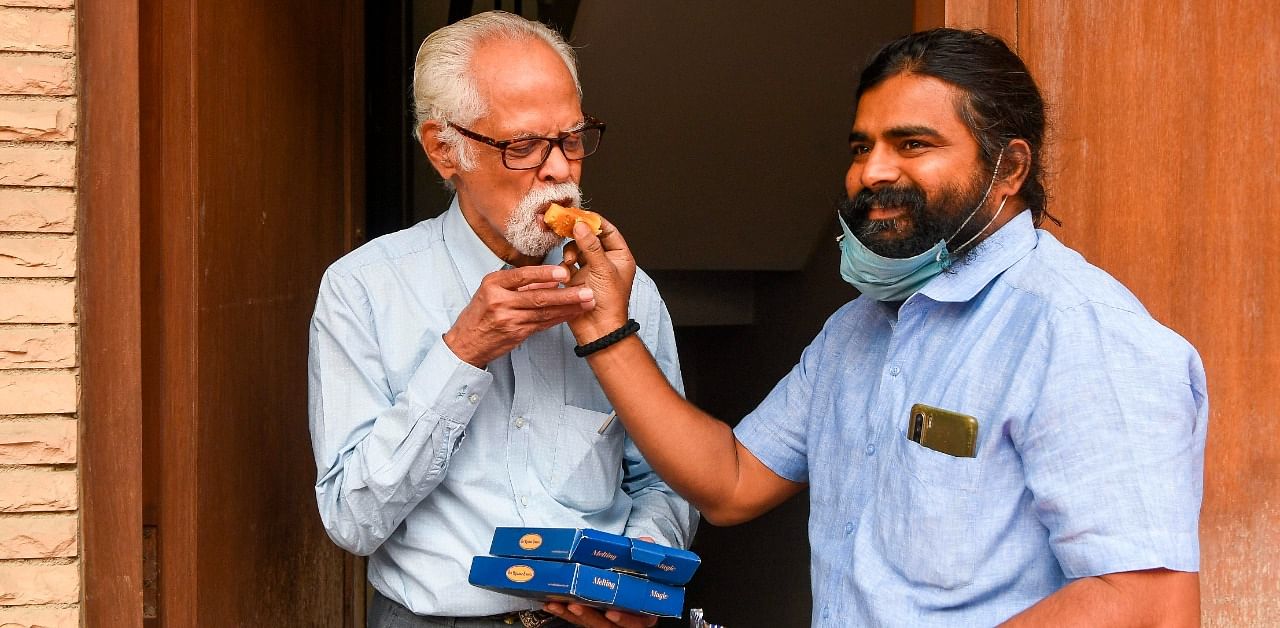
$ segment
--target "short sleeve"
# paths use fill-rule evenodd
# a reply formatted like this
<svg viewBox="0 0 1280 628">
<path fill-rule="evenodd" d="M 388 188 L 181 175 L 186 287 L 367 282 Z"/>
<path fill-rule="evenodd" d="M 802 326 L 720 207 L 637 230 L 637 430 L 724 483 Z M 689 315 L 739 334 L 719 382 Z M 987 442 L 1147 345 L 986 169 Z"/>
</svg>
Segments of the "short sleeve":
<svg viewBox="0 0 1280 628">
<path fill-rule="evenodd" d="M 762 403 L 744 418 L 733 430 L 739 442 L 767 467 L 782 478 L 795 482 L 807 483 L 809 479 L 808 435 L 817 394 L 820 369 L 831 332 L 832 322 L 841 315 L 838 311 L 803 353 L 800 360 L 772 390 Z"/>
<path fill-rule="evenodd" d="M 1201 360 L 1189 343 L 1142 312 L 1133 312 L 1088 302 L 1056 313 L 1049 323 L 1049 361 L 1036 409 L 1011 434 L 1022 458 L 1036 514 L 1048 530 L 1050 544 L 1067 577 L 1074 578 L 1151 568 L 1191 571 L 1199 570 L 1198 521 L 1203 489 L 1203 458 L 1208 414 L 1205 377 Z"/>
</svg>

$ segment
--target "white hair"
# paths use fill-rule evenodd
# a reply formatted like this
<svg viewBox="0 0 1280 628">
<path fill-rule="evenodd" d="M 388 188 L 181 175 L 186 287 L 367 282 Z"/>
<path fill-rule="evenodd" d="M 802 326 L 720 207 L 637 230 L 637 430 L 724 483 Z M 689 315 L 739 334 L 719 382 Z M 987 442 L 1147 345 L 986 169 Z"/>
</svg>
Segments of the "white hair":
<svg viewBox="0 0 1280 628">
<path fill-rule="evenodd" d="M 488 114 L 488 106 L 476 88 L 470 65 L 474 52 L 482 42 L 498 39 L 517 41 L 541 41 L 549 45 L 562 58 L 574 81 L 579 97 L 582 93 L 577 71 L 575 53 L 558 33 L 539 22 L 529 20 L 511 13 L 496 10 L 477 14 L 435 31 L 424 40 L 417 54 L 414 71 L 413 88 L 415 114 L 414 137 L 421 143 L 421 128 L 426 121 L 436 121 L 440 127 L 438 137 L 453 154 L 459 168 L 464 171 L 474 169 L 473 154 L 464 137 L 447 123 L 468 126 Z M 451 182 L 445 181 L 446 187 L 452 189 Z"/>
</svg>

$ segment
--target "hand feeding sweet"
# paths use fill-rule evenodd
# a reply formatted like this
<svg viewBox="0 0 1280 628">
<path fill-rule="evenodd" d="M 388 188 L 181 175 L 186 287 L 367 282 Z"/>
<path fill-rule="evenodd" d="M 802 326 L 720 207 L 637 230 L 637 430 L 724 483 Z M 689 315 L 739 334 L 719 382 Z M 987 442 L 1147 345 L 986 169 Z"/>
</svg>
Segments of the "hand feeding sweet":
<svg viewBox="0 0 1280 628">
<path fill-rule="evenodd" d="M 635 262 L 622 236 L 612 224 L 602 218 L 599 236 L 589 224 L 578 220 L 572 225 L 574 241 L 566 246 L 566 261 L 573 260 L 577 265 L 567 286 L 583 285 L 591 289 L 594 296 L 594 308 L 568 323 L 580 345 L 586 345 L 628 326 L 628 305 L 632 283 L 636 270 Z"/>
</svg>

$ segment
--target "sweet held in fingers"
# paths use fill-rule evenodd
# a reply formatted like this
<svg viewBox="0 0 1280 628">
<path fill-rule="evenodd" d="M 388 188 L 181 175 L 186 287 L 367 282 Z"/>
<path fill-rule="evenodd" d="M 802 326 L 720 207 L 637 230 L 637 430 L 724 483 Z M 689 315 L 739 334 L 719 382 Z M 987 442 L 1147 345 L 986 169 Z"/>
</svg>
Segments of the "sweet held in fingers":
<svg viewBox="0 0 1280 628">
<path fill-rule="evenodd" d="M 598 236 L 602 231 L 602 220 L 600 215 L 591 211 L 575 207 L 565 207 L 552 203 L 543 216 L 544 220 L 554 233 L 565 238 L 573 238 L 573 226 L 578 222 L 583 222 Z"/>
</svg>

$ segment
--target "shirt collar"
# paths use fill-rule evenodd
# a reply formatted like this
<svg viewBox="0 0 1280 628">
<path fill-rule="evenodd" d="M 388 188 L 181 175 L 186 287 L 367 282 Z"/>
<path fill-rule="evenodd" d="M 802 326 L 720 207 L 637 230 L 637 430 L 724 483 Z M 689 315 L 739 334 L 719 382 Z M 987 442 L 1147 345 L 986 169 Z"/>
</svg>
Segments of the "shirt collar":
<svg viewBox="0 0 1280 628">
<path fill-rule="evenodd" d="M 960 264 L 941 274 L 925 286 L 920 293 L 936 302 L 962 302 L 970 300 L 998 276 L 1036 247 L 1037 238 L 1036 231 L 1032 221 L 1032 213 L 1025 209 L 997 231 L 979 243 Z"/>
<path fill-rule="evenodd" d="M 494 271 L 509 267 L 503 260 L 493 253 L 474 231 L 463 215 L 455 194 L 443 219 L 443 235 L 446 247 L 469 295 L 474 295 L 484 277 Z M 544 260 L 545 264 L 559 264 L 563 257 L 562 245 L 552 248 Z"/>
</svg>

